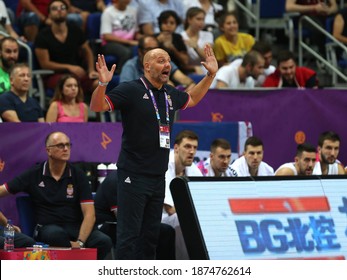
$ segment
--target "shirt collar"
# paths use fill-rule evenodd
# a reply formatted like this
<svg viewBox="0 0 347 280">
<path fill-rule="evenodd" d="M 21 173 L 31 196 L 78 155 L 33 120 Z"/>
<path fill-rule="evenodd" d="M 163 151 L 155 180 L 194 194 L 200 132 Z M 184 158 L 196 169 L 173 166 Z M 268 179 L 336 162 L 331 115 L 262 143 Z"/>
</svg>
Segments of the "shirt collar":
<svg viewBox="0 0 347 280">
<path fill-rule="evenodd" d="M 45 176 L 52 177 L 49 167 L 49 165 L 48 161 L 45 161 L 43 165 L 43 174 L 41 175 Z M 68 177 L 72 177 L 72 174 L 71 169 L 68 163 L 67 164 L 63 174 L 61 178 Z"/>
<path fill-rule="evenodd" d="M 165 85 L 162 86 L 161 89 L 159 89 L 153 86 L 145 76 L 142 76 L 143 80 L 145 81 L 147 85 L 150 90 L 160 92 L 160 91 L 164 92 L 165 90 Z"/>
</svg>

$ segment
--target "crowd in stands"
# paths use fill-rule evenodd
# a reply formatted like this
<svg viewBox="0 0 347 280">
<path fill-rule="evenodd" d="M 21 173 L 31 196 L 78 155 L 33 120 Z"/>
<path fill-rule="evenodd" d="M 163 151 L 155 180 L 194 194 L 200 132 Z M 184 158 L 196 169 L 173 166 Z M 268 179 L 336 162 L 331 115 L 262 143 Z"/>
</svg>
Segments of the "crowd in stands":
<svg viewBox="0 0 347 280">
<path fill-rule="evenodd" d="M 55 74 L 43 76 L 44 84 L 48 99 L 52 97 L 59 80 L 65 74 L 74 74 L 82 86 L 86 103 L 88 104 L 91 93 L 98 83 L 98 78 L 95 68 L 96 54 L 101 53 L 107 57 L 112 56 L 117 63 L 116 76 L 127 77 L 120 82 L 138 77 L 138 75 L 128 76 L 122 70 L 130 72 L 126 63 L 132 61 L 141 50 L 138 50 L 141 38 L 148 35 L 156 37 L 159 46 L 169 53 L 174 66 L 171 80 L 173 85 L 186 87 L 193 86 L 197 76 L 206 74 L 201 64 L 204 59 L 203 47 L 206 43 L 212 45 L 220 68 L 211 88 L 233 88 L 276 87 L 319 88 L 318 73 L 313 69 L 296 65 L 297 54 L 288 52 L 288 49 L 282 49 L 274 54 L 270 42 L 256 40 L 251 29 L 248 34 L 244 26 L 240 32 L 240 18 L 243 12 L 234 5 L 228 5 L 223 1 L 199 0 L 187 1 L 157 0 L 146 1 L 140 0 L 93 0 L 85 1 L 69 0 L 55 1 L 19 0 L 16 11 L 7 10 L 4 2 L 0 0 L 0 12 L 2 16 L 0 37 L 9 36 L 28 44 L 33 51 L 33 70 L 40 69 L 52 70 Z M 347 14 L 345 9 L 340 10 L 335 0 L 326 1 L 324 5 L 321 1 L 305 1 L 287 0 L 285 7 L 287 12 L 294 12 L 309 16 L 324 27 L 326 17 L 336 15 L 332 32 L 333 36 L 342 43 L 346 43 L 344 20 Z M 0 93 L 10 90 L 9 70 L 13 62 L 26 62 L 28 58 L 23 49 L 17 45 L 17 50 L 13 50 L 13 42 L 5 41 L 0 44 Z M 100 14 L 99 45 L 95 50 L 87 39 L 90 31 L 86 28 L 89 14 Z M 325 40 L 312 31 L 311 44 L 319 49 L 320 55 L 325 56 Z M 136 60 L 141 69 L 141 54 Z M 14 12 L 18 18 L 11 17 Z M 339 56 L 346 56 L 342 51 Z M 42 110 L 47 111 L 48 105 Z"/>
<path fill-rule="evenodd" d="M 50 99 L 60 79 L 67 74 L 74 75 L 83 89 L 84 101 L 88 104 L 92 92 L 98 82 L 98 76 L 95 70 L 95 61 L 98 53 L 113 57 L 117 64 L 116 76 L 120 76 L 120 82 L 138 78 L 142 73 L 142 58 L 147 49 L 141 40 L 153 40 L 143 37 L 150 35 L 158 40 L 147 48 L 161 47 L 169 53 L 172 63 L 171 84 L 188 88 L 195 86 L 195 77 L 206 74 L 201 64 L 204 59 L 204 45 L 209 44 L 213 47 L 220 68 L 211 88 L 225 88 L 234 89 L 241 88 L 270 87 L 319 88 L 318 73 L 313 69 L 296 65 L 296 53 L 290 53 L 287 48 L 276 52 L 274 61 L 271 61 L 274 55 L 271 43 L 264 41 L 257 41 L 251 33 L 240 32 L 239 16 L 243 14 L 232 5 L 225 5 L 224 1 L 198 0 L 189 1 L 171 0 L 117 0 L 109 1 L 99 0 L 79 1 L 67 0 L 55 1 L 19 0 L 16 11 L 17 19 L 11 18 L 4 3 L 0 0 L 0 12 L 2 16 L 1 37 L 11 36 L 0 42 L 0 93 L 10 90 L 10 68 L 14 63 L 27 61 L 27 55 L 22 55 L 23 49 L 14 41 L 19 40 L 28 44 L 34 57 L 31 71 L 38 69 L 53 70 L 54 74 L 44 76 L 44 89 Z M 342 43 L 346 43 L 345 17 L 346 9 L 339 10 L 335 0 L 325 2 L 286 0 L 286 11 L 308 15 L 322 26 L 328 16 L 336 15 L 332 32 L 333 36 Z M 98 48 L 91 47 L 87 38 L 90 31 L 86 27 L 89 15 L 100 13 L 100 44 Z M 324 38 L 314 35 L 311 43 L 316 46 L 325 57 Z M 41 109 L 46 113 L 48 106 Z M 119 78 L 114 78 L 117 85 Z M 347 56 L 340 52 L 340 56 Z M 231 6 L 233 10 L 227 8 Z"/>
<path fill-rule="evenodd" d="M 296 64 L 296 54 L 287 49 L 281 50 L 276 55 L 276 63 L 272 63 L 273 51 L 269 43 L 256 40 L 252 34 L 240 32 L 238 14 L 211 0 L 109 0 L 49 0 L 45 1 L 20 0 L 16 11 L 17 21 L 11 23 L 4 2 L 0 1 L 1 24 L 0 59 L 0 118 L 5 122 L 87 122 L 89 118 L 89 102 L 95 88 L 108 84 L 99 79 L 100 73 L 95 67 L 97 58 L 100 68 L 101 54 L 115 56 L 117 61 L 116 74 L 120 83 L 137 80 L 144 75 L 144 58 L 147 53 L 161 47 L 171 56 L 168 84 L 176 87 L 183 87 L 186 92 L 192 91 L 197 84 L 192 75 L 208 76 L 212 80 L 210 88 L 229 89 L 264 87 L 281 88 L 318 88 L 319 83 L 316 71 Z M 37 240 L 53 246 L 98 248 L 98 259 L 109 258 L 116 243 L 117 201 L 116 172 L 112 172 L 97 191 L 94 209 L 92 195 L 85 183 L 86 177 L 69 162 L 71 147 L 69 136 L 61 132 L 56 132 L 46 136 L 47 161 L 5 184 L 0 186 L 0 197 L 24 191 L 35 199 L 35 207 L 40 227 L 34 241 L 31 237 L 24 236 L 16 229 L 16 247 L 31 246 Z M 174 140 L 174 149 L 170 152 L 168 168 L 166 172 L 166 190 L 159 242 L 156 253 L 158 259 L 189 259 L 169 187 L 171 180 L 178 176 L 238 177 L 248 176 L 296 176 L 346 174 L 343 165 L 337 160 L 341 140 L 337 134 L 329 131 L 321 134 L 317 147 L 307 143 L 298 144 L 294 162 L 282 164 L 276 171 L 264 161 L 264 145 L 261 139 L 253 136 L 247 139 L 242 157 L 231 162 L 231 144 L 225 139 L 219 138 L 211 143 L 210 156 L 202 162 L 194 163 L 194 157 L 198 148 L 198 137 L 193 131 L 181 131 Z M 336 13 L 332 36 L 347 45 L 347 10 L 338 11 L 336 0 L 331 0 L 327 3 L 304 1 L 286 0 L 287 11 L 308 14 L 323 26 L 325 18 Z M 32 186 L 41 184 L 43 175 L 46 183 L 55 186 L 73 184 L 77 189 L 78 197 L 66 190 L 60 196 L 72 195 L 73 202 L 47 212 L 50 201 L 46 197 L 55 193 L 44 193 L 42 197 Z M 33 83 L 33 71 L 37 69 L 54 70 L 53 74 L 44 77 L 45 88 L 54 92 L 46 109 L 41 107 L 39 103 L 30 93 Z M 87 27 L 88 16 L 93 13 L 100 13 L 100 47 L 96 53 L 87 39 Z M 213 48 L 219 68 L 215 75 L 211 75 L 203 63 L 207 58 L 206 43 Z M 34 55 L 34 69 L 27 63 L 22 63 L 21 50 L 18 40 L 28 44 Z M 323 54 L 324 39 L 314 36 L 313 42 Z M 7 219 L 0 211 L 0 225 L 7 225 Z M 63 211 L 76 213 L 69 217 Z M 55 224 L 49 225 L 48 219 L 53 219 Z M 72 223 L 65 227 L 66 219 Z"/>
</svg>

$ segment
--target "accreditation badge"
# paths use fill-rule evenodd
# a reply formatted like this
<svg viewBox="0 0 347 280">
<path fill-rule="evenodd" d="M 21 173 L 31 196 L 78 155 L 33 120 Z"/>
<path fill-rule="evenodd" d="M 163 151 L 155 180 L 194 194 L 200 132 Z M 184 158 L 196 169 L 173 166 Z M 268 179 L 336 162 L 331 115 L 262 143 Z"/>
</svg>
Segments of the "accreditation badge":
<svg viewBox="0 0 347 280">
<path fill-rule="evenodd" d="M 163 148 L 170 149 L 170 130 L 169 125 L 165 125 L 161 124 L 159 128 L 159 139 L 160 147 Z"/>
</svg>

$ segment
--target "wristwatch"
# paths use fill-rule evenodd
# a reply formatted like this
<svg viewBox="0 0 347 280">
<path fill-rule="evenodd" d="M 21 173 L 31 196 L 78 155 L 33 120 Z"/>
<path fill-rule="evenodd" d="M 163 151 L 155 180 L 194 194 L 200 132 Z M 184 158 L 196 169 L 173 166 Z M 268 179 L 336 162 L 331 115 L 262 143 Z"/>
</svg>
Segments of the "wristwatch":
<svg viewBox="0 0 347 280">
<path fill-rule="evenodd" d="M 78 245 L 79 243 L 80 248 L 84 248 L 85 246 L 84 242 L 82 242 L 79 238 L 77 241 Z"/>
</svg>

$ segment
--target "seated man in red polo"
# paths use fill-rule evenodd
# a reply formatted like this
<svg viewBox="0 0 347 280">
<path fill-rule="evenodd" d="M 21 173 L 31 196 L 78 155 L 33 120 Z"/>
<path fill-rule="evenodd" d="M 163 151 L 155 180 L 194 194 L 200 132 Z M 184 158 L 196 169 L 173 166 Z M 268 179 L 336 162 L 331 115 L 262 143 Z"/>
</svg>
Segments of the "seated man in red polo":
<svg viewBox="0 0 347 280">
<path fill-rule="evenodd" d="M 318 81 L 316 76 L 316 72 L 308 68 L 304 67 L 300 67 L 296 66 L 295 58 L 293 53 L 287 50 L 283 50 L 278 53 L 277 60 L 277 67 L 276 71 L 268 76 L 263 84 L 263 87 L 272 87 L 283 88 L 287 87 L 296 88 L 318 88 Z"/>
</svg>

